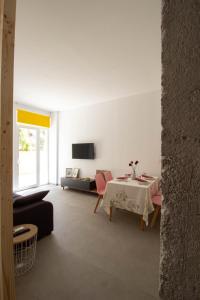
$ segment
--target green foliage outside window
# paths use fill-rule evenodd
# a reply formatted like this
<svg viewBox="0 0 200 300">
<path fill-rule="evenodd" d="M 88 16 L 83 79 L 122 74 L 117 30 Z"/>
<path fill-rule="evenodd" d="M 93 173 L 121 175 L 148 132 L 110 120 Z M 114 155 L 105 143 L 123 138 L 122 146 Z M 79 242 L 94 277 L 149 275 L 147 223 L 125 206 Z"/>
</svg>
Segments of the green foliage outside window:
<svg viewBox="0 0 200 300">
<path fill-rule="evenodd" d="M 23 130 L 19 130 L 19 151 L 29 151 L 30 147 L 29 143 L 27 142 L 26 137 Z"/>
</svg>

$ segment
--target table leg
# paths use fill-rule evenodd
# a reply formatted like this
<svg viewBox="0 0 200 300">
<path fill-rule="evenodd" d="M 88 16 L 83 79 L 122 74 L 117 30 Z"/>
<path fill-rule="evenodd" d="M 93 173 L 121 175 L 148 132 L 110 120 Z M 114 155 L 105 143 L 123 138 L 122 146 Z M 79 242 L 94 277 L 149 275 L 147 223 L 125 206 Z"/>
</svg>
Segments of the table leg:
<svg viewBox="0 0 200 300">
<path fill-rule="evenodd" d="M 112 216 L 112 207 L 110 207 L 110 212 L 109 219 L 111 222 Z"/>
<path fill-rule="evenodd" d="M 150 227 L 151 225 L 151 228 L 153 228 L 155 224 L 158 217 L 158 215 L 161 209 L 161 208 L 162 207 L 157 205 L 155 209 L 151 223 Z"/>
<path fill-rule="evenodd" d="M 141 216 L 140 219 L 140 228 L 143 232 L 145 228 L 145 223 L 143 219 L 143 216 Z"/>
</svg>

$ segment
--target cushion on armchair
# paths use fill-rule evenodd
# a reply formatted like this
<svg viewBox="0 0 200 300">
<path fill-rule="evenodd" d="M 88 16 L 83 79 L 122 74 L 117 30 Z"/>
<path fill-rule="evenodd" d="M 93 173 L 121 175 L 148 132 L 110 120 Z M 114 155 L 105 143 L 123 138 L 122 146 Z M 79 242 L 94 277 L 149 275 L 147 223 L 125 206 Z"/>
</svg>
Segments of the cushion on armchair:
<svg viewBox="0 0 200 300">
<path fill-rule="evenodd" d="M 13 206 L 14 208 L 26 205 L 40 201 L 49 193 L 49 190 L 45 191 L 43 191 L 32 194 L 25 196 L 23 196 L 16 194 L 13 193 Z"/>
</svg>

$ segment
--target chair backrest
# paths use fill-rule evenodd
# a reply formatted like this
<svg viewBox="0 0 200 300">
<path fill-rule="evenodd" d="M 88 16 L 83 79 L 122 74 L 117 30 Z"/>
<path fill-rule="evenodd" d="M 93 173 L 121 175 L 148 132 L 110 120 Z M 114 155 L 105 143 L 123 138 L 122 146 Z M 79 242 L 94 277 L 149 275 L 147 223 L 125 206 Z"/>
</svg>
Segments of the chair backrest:
<svg viewBox="0 0 200 300">
<path fill-rule="evenodd" d="M 162 195 L 160 194 L 156 194 L 158 195 L 154 195 L 152 198 L 152 202 L 157 205 L 161 206 L 162 202 Z"/>
<path fill-rule="evenodd" d="M 101 173 L 104 179 L 105 179 L 104 173 L 108 171 L 108 170 L 97 169 L 96 171 L 96 175 L 97 174 Z"/>
<path fill-rule="evenodd" d="M 107 182 L 112 180 L 113 178 L 111 171 L 107 171 L 105 172 L 104 173 L 105 181 Z"/>
<path fill-rule="evenodd" d="M 97 193 L 101 193 L 105 191 L 106 183 L 104 179 L 102 174 L 101 173 L 97 173 L 99 174 L 96 174 L 95 179 L 96 177 L 96 181 Z"/>
</svg>

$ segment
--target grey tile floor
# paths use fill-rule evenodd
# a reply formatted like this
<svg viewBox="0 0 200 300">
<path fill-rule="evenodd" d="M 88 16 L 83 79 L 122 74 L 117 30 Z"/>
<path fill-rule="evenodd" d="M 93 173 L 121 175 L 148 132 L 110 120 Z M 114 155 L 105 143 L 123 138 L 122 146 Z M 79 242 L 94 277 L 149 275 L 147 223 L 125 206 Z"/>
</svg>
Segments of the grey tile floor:
<svg viewBox="0 0 200 300">
<path fill-rule="evenodd" d="M 16 279 L 17 300 L 77 300 L 81 299 L 94 300 L 106 299 L 127 300 L 131 299 L 140 300 L 152 300 L 159 299 L 158 294 L 159 266 L 159 224 L 152 230 L 148 229 L 142 232 L 139 227 L 139 216 L 125 211 L 118 210 L 114 210 L 113 215 L 113 221 L 109 222 L 108 218 L 101 207 L 95 216 L 93 213 L 94 206 L 96 202 L 96 196 L 68 190 L 63 190 L 58 187 L 55 188 L 51 186 L 51 190 L 45 199 L 52 202 L 54 206 L 54 216 L 55 230 L 51 235 L 37 242 L 37 255 L 35 264 L 32 270 L 24 276 Z M 43 187 L 39 189 L 45 189 L 49 187 Z M 24 193 L 30 193 L 29 190 Z"/>
</svg>

